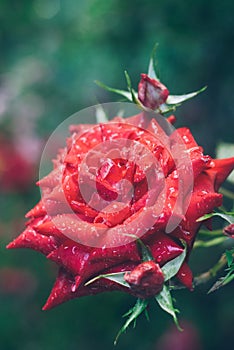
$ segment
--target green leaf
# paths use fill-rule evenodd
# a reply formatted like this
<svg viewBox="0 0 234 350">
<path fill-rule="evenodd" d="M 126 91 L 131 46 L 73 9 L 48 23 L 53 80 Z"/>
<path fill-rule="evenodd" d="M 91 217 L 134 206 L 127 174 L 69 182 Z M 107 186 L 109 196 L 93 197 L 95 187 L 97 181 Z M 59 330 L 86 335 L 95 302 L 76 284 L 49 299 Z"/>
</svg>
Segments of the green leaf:
<svg viewBox="0 0 234 350">
<path fill-rule="evenodd" d="M 228 268 L 226 269 L 227 273 L 224 277 L 219 278 L 210 289 L 208 292 L 208 294 L 215 291 L 231 282 L 234 278 L 234 247 L 233 249 L 227 250 L 225 253 L 227 261 Z"/>
<path fill-rule="evenodd" d="M 150 322 L 150 319 L 149 314 L 147 309 L 145 309 L 144 312 L 145 312 L 145 316 L 148 322 Z"/>
<path fill-rule="evenodd" d="M 133 234 L 124 234 L 127 236 L 133 238 L 137 241 L 138 247 L 140 251 L 141 257 L 141 259 L 143 262 L 148 261 L 153 261 L 154 259 L 149 248 L 145 245 L 141 239 L 139 239 L 139 237 Z"/>
<path fill-rule="evenodd" d="M 169 95 L 166 101 L 167 104 L 172 105 L 176 105 L 186 101 L 196 96 L 205 90 L 206 90 L 207 87 L 205 86 L 199 90 L 191 93 L 180 95 Z"/>
<path fill-rule="evenodd" d="M 160 106 L 157 111 L 158 112 L 162 114 L 165 114 L 176 110 L 177 107 L 181 106 L 182 102 L 184 102 L 194 97 L 205 90 L 208 87 L 203 87 L 203 88 L 195 92 L 189 93 L 190 94 L 178 95 L 169 95 L 167 99 L 165 104 L 160 105 Z"/>
<path fill-rule="evenodd" d="M 179 256 L 165 264 L 161 269 L 164 275 L 164 278 L 165 282 L 167 281 L 176 275 L 183 263 L 186 256 L 186 247 L 184 250 Z"/>
<path fill-rule="evenodd" d="M 223 187 L 222 186 L 219 190 L 219 192 L 223 194 L 226 197 L 232 199 L 230 200 L 234 200 L 234 193 L 231 191 Z M 234 173 L 231 173 L 227 179 L 232 182 L 234 182 Z M 220 158 L 221 159 L 226 157 L 224 157 L 216 156 L 218 157 L 216 158 Z M 227 156 L 226 158 L 228 158 Z"/>
<path fill-rule="evenodd" d="M 140 299 L 138 298 L 134 307 L 129 310 L 124 316 L 124 317 L 129 316 L 129 317 L 122 327 L 118 333 L 114 342 L 114 345 L 116 345 L 119 338 L 121 334 L 125 332 L 131 323 L 134 322 L 134 326 L 138 316 L 144 311 L 145 311 L 148 305 L 148 301 L 144 299 Z"/>
<path fill-rule="evenodd" d="M 132 102 L 132 94 L 130 92 L 123 90 L 117 89 L 110 87 L 99 81 L 95 81 L 96 84 L 102 88 L 108 91 L 116 93 L 123 96 L 128 99 L 128 100 Z"/>
<path fill-rule="evenodd" d="M 139 249 L 140 247 L 141 257 L 143 262 L 150 261 L 154 260 L 154 259 L 150 251 L 144 243 L 138 238 L 137 241 Z"/>
<path fill-rule="evenodd" d="M 130 288 L 129 284 L 125 281 L 124 276 L 126 272 L 131 272 L 129 271 L 123 271 L 125 272 L 112 273 L 108 274 L 104 274 L 97 276 L 85 283 L 85 287 L 86 286 L 98 280 L 98 279 L 105 278 L 115 282 L 125 287 Z"/>
<path fill-rule="evenodd" d="M 148 69 L 148 75 L 151 79 L 155 79 L 159 80 L 156 73 L 155 68 L 155 64 L 156 50 L 158 46 L 158 44 L 156 43 L 152 51 L 149 64 Z"/>
<path fill-rule="evenodd" d="M 223 231 L 222 229 L 212 230 L 213 231 L 208 230 L 200 229 L 198 233 L 199 236 L 203 236 L 210 237 L 210 238 L 214 236 L 223 236 Z"/>
<path fill-rule="evenodd" d="M 178 330 L 182 331 L 181 327 L 179 325 L 176 313 L 179 311 L 174 308 L 172 299 L 171 294 L 168 287 L 165 284 L 162 290 L 159 294 L 155 296 L 155 298 L 161 308 L 172 316 L 175 323 L 178 329 Z"/>
<path fill-rule="evenodd" d="M 129 75 L 127 71 L 123 72 L 125 73 L 126 81 L 127 81 L 127 85 L 128 89 L 131 94 L 132 102 L 133 102 L 138 105 L 142 106 L 142 105 L 138 99 L 138 95 L 137 94 L 132 87 L 131 80 Z"/>
<path fill-rule="evenodd" d="M 206 214 L 196 220 L 198 222 L 200 222 L 206 220 L 215 216 L 221 217 L 221 218 L 225 220 L 231 224 L 233 224 L 234 222 L 234 213 L 225 213 L 213 212 L 215 213 Z"/>
<path fill-rule="evenodd" d="M 216 291 L 222 287 L 223 287 L 229 283 L 234 279 L 234 275 L 233 271 L 231 271 L 224 277 L 222 277 L 217 281 L 215 283 L 210 289 L 208 292 L 208 294 L 209 294 Z"/>
<path fill-rule="evenodd" d="M 232 262 L 233 264 L 234 259 L 233 255 L 234 253 L 234 249 L 230 249 L 232 250 L 229 250 L 225 252 L 227 260 L 228 267 L 231 267 Z"/>
<path fill-rule="evenodd" d="M 223 236 L 219 237 L 217 237 L 213 239 L 205 241 L 199 240 L 195 241 L 194 246 L 194 248 L 203 247 L 205 248 L 215 246 L 221 244 L 228 239 L 227 237 Z"/>
</svg>

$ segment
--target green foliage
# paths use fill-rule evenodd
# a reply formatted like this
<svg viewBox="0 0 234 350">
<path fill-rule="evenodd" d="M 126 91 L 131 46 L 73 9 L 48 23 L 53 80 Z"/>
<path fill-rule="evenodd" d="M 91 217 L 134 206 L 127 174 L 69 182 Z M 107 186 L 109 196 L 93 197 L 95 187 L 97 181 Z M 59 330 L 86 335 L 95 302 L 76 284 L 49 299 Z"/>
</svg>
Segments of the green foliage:
<svg viewBox="0 0 234 350">
<path fill-rule="evenodd" d="M 129 284 L 125 281 L 124 276 L 127 271 L 123 272 L 115 273 L 105 274 L 99 275 L 93 278 L 87 282 L 85 283 L 85 287 L 86 286 L 98 280 L 98 279 L 105 278 L 121 285 L 125 287 L 130 288 Z"/>
<path fill-rule="evenodd" d="M 150 261 L 154 260 L 152 255 L 150 249 L 148 249 L 144 243 L 141 241 L 143 240 L 137 239 L 138 248 L 139 248 L 141 254 L 141 258 L 143 262 Z"/>
<path fill-rule="evenodd" d="M 115 340 L 114 343 L 116 345 L 119 338 L 122 333 L 124 333 L 132 322 L 134 323 L 134 328 L 136 324 L 136 320 L 147 307 L 148 305 L 148 301 L 144 299 L 140 299 L 138 298 L 135 305 L 124 315 L 122 316 L 125 317 L 129 316 L 127 320 L 121 328 L 117 335 Z"/>
<path fill-rule="evenodd" d="M 178 310 L 174 308 L 174 307 L 171 295 L 169 288 L 165 285 L 164 285 L 163 289 L 155 298 L 161 308 L 172 316 L 175 323 L 178 329 L 178 330 L 182 330 L 179 325 L 176 313 L 178 312 Z"/>
<path fill-rule="evenodd" d="M 226 273 L 227 272 L 225 276 L 218 279 L 215 283 L 210 289 L 208 293 L 209 293 L 213 292 L 226 285 L 232 281 L 234 280 L 234 248 L 230 250 L 228 250 L 225 252 L 226 256 L 228 268 L 226 269 Z"/>
<path fill-rule="evenodd" d="M 178 329 L 181 330 L 178 322 L 176 313 L 179 312 L 174 307 L 170 290 L 168 286 L 165 283 L 162 290 L 157 296 L 156 294 L 155 299 L 163 310 L 171 315 Z M 115 342 L 115 346 L 120 335 L 127 330 L 128 327 L 133 321 L 135 326 L 136 319 L 140 316 L 143 311 L 145 311 L 149 301 L 142 299 L 137 299 L 135 306 L 126 313 L 123 317 L 129 316 L 123 327 L 120 330 L 117 336 Z M 176 258 L 172 260 L 166 264 L 162 267 L 162 271 L 164 275 L 164 281 L 167 282 L 176 275 L 185 259 L 186 255 L 186 247 L 183 252 Z M 140 239 L 137 240 L 141 253 L 142 261 L 149 261 L 153 260 L 153 258 L 150 251 L 144 244 Z M 119 274 L 103 275 L 97 277 L 104 277 L 108 276 L 108 278 L 113 280 L 118 283 L 124 285 L 124 273 Z M 114 275 L 118 275 L 116 281 Z M 98 278 L 88 282 L 89 284 Z M 146 317 L 148 318 L 148 313 L 146 313 Z M 118 280 L 120 276 L 120 281 Z"/>
<path fill-rule="evenodd" d="M 225 212 L 216 212 L 208 214 L 206 214 L 198 219 L 197 218 L 197 222 L 200 222 L 211 218 L 216 216 L 219 217 L 220 217 L 225 220 L 231 224 L 234 224 L 234 212 L 227 212 L 223 211 Z"/>
</svg>

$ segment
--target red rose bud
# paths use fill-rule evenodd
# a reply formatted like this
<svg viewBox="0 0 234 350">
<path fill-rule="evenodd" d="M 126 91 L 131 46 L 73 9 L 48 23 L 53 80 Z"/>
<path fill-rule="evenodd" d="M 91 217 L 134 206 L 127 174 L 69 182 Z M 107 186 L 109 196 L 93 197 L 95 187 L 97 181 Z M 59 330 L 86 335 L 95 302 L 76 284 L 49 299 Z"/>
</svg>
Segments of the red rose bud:
<svg viewBox="0 0 234 350">
<path fill-rule="evenodd" d="M 161 269 L 159 265 L 152 261 L 148 261 L 140 264 L 134 268 L 131 272 L 127 272 L 124 277 L 125 281 L 130 285 L 131 289 L 133 295 L 140 298 L 149 298 L 154 296 L 158 294 L 162 290 L 164 282 L 164 277 Z"/>
<path fill-rule="evenodd" d="M 71 129 L 72 136 L 67 140 L 67 147 L 60 151 L 54 163 L 54 170 L 38 182 L 42 190 L 42 199 L 26 216 L 28 220 L 25 231 L 10 244 L 7 248 L 29 248 L 40 252 L 60 267 L 58 276 L 44 309 L 48 309 L 73 298 L 109 291 L 122 291 L 145 298 L 157 294 L 162 289 L 163 279 L 160 267 L 180 255 L 184 248 L 179 242 L 183 239 L 187 245 L 187 261 L 201 223 L 196 221 L 199 217 L 212 212 L 214 208 L 222 204 L 222 195 L 216 192 L 218 188 L 234 167 L 234 158 L 217 161 L 208 156 L 204 156 L 202 149 L 198 146 L 189 129 L 180 127 L 170 135 L 166 134 L 158 121 L 145 113 L 124 119 L 118 118 L 104 124 L 90 125 L 73 125 Z M 155 108 L 166 100 L 169 91 L 160 83 L 143 74 L 139 92 L 141 100 L 150 108 Z M 125 287 L 106 278 L 100 278 L 86 286 L 87 282 L 100 275 L 120 272 L 129 272 L 124 276 L 132 288 Z M 192 289 L 192 273 L 185 262 L 176 276 L 188 288 Z M 142 263 L 142 258 L 135 239 L 136 235 L 140 238 L 150 251 L 155 262 Z M 192 186 L 186 186 L 188 180 L 192 181 Z M 175 118 L 171 117 L 168 122 L 174 122 Z M 182 143 L 177 148 L 179 137 Z"/>
<path fill-rule="evenodd" d="M 223 233 L 229 237 L 232 238 L 234 238 L 234 224 L 231 224 L 227 226 L 223 229 Z"/>
<path fill-rule="evenodd" d="M 160 81 L 155 79 L 151 79 L 147 74 L 141 74 L 141 80 L 138 86 L 138 97 L 140 101 L 144 106 L 153 110 L 157 109 L 159 106 L 165 103 L 169 94 L 168 90 Z"/>
</svg>

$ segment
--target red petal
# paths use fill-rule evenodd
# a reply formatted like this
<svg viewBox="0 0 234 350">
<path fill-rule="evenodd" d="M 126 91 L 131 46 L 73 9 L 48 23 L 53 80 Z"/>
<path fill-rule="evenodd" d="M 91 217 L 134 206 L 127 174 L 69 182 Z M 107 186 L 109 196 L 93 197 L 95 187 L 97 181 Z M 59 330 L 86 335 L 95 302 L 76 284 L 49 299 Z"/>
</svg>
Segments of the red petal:
<svg viewBox="0 0 234 350">
<path fill-rule="evenodd" d="M 99 213 L 96 217 L 94 221 L 94 223 L 103 223 L 109 227 L 112 227 L 122 223 L 126 218 L 130 216 L 131 212 L 131 210 L 130 206 L 120 202 L 112 202 L 111 204 L 106 207 L 105 207 L 104 211 Z"/>
<path fill-rule="evenodd" d="M 107 230 L 107 226 L 103 224 L 91 224 L 80 219 L 74 214 L 66 214 L 62 215 L 58 215 L 53 218 L 53 222 L 57 228 L 61 231 L 61 233 L 69 238 L 74 241 L 89 246 L 98 246 L 103 236 Z"/>
<path fill-rule="evenodd" d="M 20 235 L 12 242 L 7 246 L 8 249 L 23 248 L 28 248 L 41 252 L 41 253 L 46 255 L 50 253 L 52 251 L 57 248 L 57 245 L 55 239 L 51 236 L 46 236 L 36 233 L 33 229 L 29 227 Z"/>
<path fill-rule="evenodd" d="M 160 264 L 160 266 L 173 259 L 180 255 L 183 251 L 183 248 L 176 243 L 175 242 L 170 236 L 163 233 L 159 231 L 160 232 L 155 232 L 155 234 L 151 236 L 151 238 L 145 242 L 149 248 L 156 262 Z"/>
<path fill-rule="evenodd" d="M 78 212 L 90 218 L 92 218 L 96 217 L 98 213 L 97 211 L 93 209 L 89 206 L 87 204 L 75 201 L 71 201 L 71 205 L 72 209 L 76 212 Z"/>
<path fill-rule="evenodd" d="M 206 172 L 211 176 L 213 175 L 211 174 L 215 174 L 215 190 L 218 190 L 219 188 L 229 175 L 234 169 L 234 157 L 230 158 L 224 159 L 217 159 L 213 160 L 213 164 L 212 168 L 207 170 Z"/>
<path fill-rule="evenodd" d="M 184 262 L 181 267 L 179 271 L 176 276 L 183 285 L 184 283 L 185 287 L 186 287 L 192 291 L 193 289 L 193 275 L 191 270 L 189 266 L 186 262 Z"/>
<path fill-rule="evenodd" d="M 34 226 L 32 226 L 38 233 L 43 235 L 50 236 L 50 235 L 60 239 L 66 239 L 66 238 L 61 232 L 55 225 L 52 221 L 44 221 L 44 222 L 37 224 Z"/>
<path fill-rule="evenodd" d="M 198 145 L 193 136 L 191 133 L 190 129 L 189 129 L 185 127 L 181 127 L 181 128 L 176 129 L 172 135 L 171 136 L 173 139 L 174 135 L 174 134 L 178 134 L 181 138 L 182 139 L 184 144 L 187 149 L 196 148 L 198 147 L 202 150 Z"/>
<path fill-rule="evenodd" d="M 62 176 L 62 169 L 64 168 L 63 166 L 58 168 L 57 168 L 53 170 L 46 176 L 38 181 L 37 184 L 38 185 L 41 187 L 47 187 L 52 188 L 60 184 L 61 186 Z"/>
<path fill-rule="evenodd" d="M 173 115 L 172 115 L 168 117 L 167 120 L 167 121 L 173 125 L 174 123 L 175 125 L 176 119 L 177 118 Z"/>
<path fill-rule="evenodd" d="M 146 129 L 150 121 L 150 119 L 148 117 L 147 113 L 141 113 L 134 116 L 130 117 L 123 119 L 124 122 L 128 124 L 136 126 L 138 128 Z"/>
<path fill-rule="evenodd" d="M 127 288 L 123 287 L 116 283 L 106 279 L 102 278 L 93 283 L 86 287 L 81 286 L 76 290 L 76 279 L 71 274 L 67 273 L 64 269 L 60 269 L 59 274 L 48 299 L 46 303 L 43 308 L 43 310 L 47 310 L 52 308 L 66 301 L 71 299 L 88 295 L 92 295 L 108 291 L 113 291 L 118 290 L 127 292 L 131 292 Z M 136 266 L 132 264 L 128 264 L 130 265 L 119 266 L 106 271 L 105 273 L 110 273 L 126 271 L 132 270 Z"/>
<path fill-rule="evenodd" d="M 194 189 L 192 195 L 188 209 L 185 216 L 185 220 L 182 220 L 181 227 L 176 229 L 173 233 L 173 235 L 183 239 L 190 245 L 192 244 L 195 237 L 195 235 L 201 224 L 202 223 L 196 222 L 197 219 L 205 214 L 212 212 L 214 208 L 220 206 L 222 203 L 222 195 L 214 192 L 213 185 L 213 179 L 205 173 L 201 173 L 197 178 L 194 185 Z"/>
<path fill-rule="evenodd" d="M 26 218 L 37 217 L 43 216 L 47 214 L 43 201 L 41 200 L 38 204 L 25 215 Z"/>
</svg>

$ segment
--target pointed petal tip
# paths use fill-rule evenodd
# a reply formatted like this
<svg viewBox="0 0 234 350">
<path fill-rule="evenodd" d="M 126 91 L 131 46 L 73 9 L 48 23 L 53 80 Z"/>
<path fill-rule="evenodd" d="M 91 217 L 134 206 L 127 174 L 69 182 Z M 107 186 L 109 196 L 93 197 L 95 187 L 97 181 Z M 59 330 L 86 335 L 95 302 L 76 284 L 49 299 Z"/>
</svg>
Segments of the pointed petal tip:
<svg viewBox="0 0 234 350">
<path fill-rule="evenodd" d="M 46 301 L 46 302 L 42 308 L 42 311 L 47 311 L 52 309 L 57 306 L 61 303 L 63 303 L 60 300 L 59 295 L 58 297 L 54 289 L 55 285 L 52 290 L 50 294 Z"/>
<path fill-rule="evenodd" d="M 58 299 L 53 296 L 53 291 L 52 289 L 51 293 L 45 303 L 42 308 L 42 311 L 48 311 L 54 308 L 60 304 L 61 303 L 56 300 Z"/>
<path fill-rule="evenodd" d="M 184 262 L 181 267 L 179 271 L 176 276 L 181 283 L 187 288 L 191 291 L 193 291 L 193 274 L 189 266 L 186 262 Z"/>
<path fill-rule="evenodd" d="M 46 311 L 49 310 L 48 306 L 47 305 L 47 301 L 43 307 L 42 306 L 42 311 Z"/>
<path fill-rule="evenodd" d="M 15 241 L 10 242 L 6 247 L 6 249 L 12 249 L 16 248 L 14 242 Z"/>
<path fill-rule="evenodd" d="M 35 207 L 30 210 L 25 216 L 25 218 L 27 218 L 38 217 L 43 216 L 47 214 L 45 206 L 42 200 L 40 200 L 35 206 Z"/>
<path fill-rule="evenodd" d="M 11 242 L 6 246 L 6 249 L 13 249 L 24 248 L 24 243 L 22 238 L 21 235 L 17 237 Z"/>
<path fill-rule="evenodd" d="M 218 159 L 214 160 L 215 167 L 214 170 L 217 171 L 216 179 L 215 184 L 216 188 L 219 188 L 222 184 L 224 182 L 234 169 L 234 157 L 230 158 L 222 159 Z"/>
</svg>

